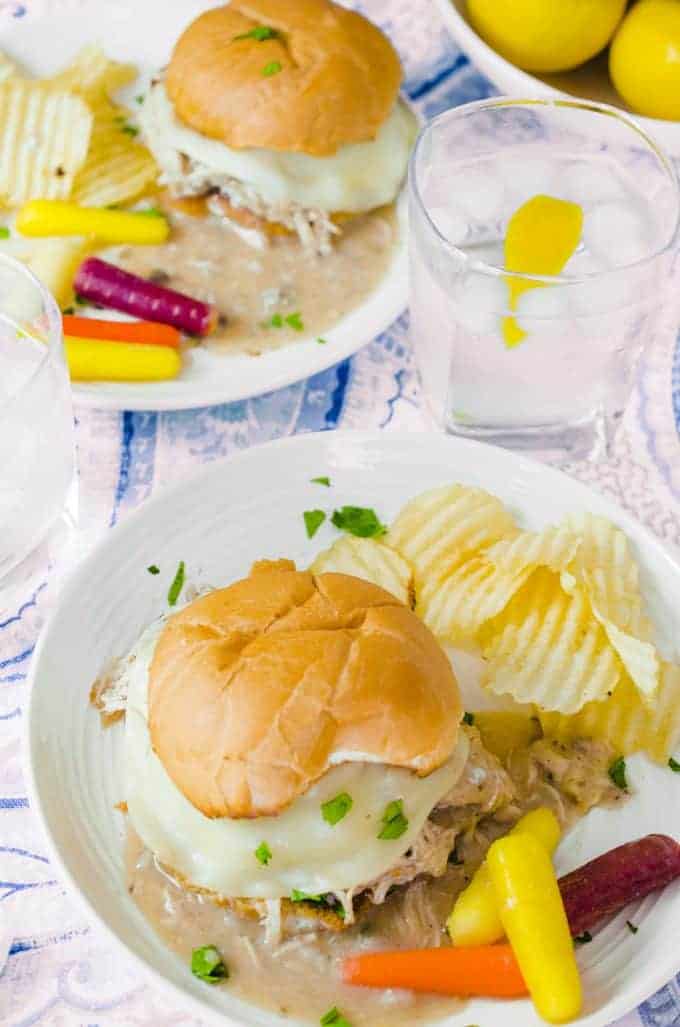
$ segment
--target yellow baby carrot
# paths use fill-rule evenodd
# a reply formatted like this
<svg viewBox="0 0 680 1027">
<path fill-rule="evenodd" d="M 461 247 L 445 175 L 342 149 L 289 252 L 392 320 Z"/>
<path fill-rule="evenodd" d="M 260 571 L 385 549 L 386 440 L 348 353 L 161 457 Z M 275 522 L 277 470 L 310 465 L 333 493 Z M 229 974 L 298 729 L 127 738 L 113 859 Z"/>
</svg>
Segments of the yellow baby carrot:
<svg viewBox="0 0 680 1027">
<path fill-rule="evenodd" d="M 64 201 L 42 200 L 28 201 L 21 209 L 16 220 L 16 228 L 22 235 L 34 237 L 49 236 L 88 236 L 110 244 L 123 244 L 150 245 L 163 243 L 167 239 L 169 232 L 168 222 L 160 213 L 132 212 L 93 207 L 84 207 Z"/>
<path fill-rule="evenodd" d="M 532 835 L 525 833 L 505 836 L 491 845 L 487 857 L 487 865 L 504 929 L 518 962 L 522 974 L 539 1014 L 550 1023 L 566 1023 L 579 1015 L 582 1007 L 582 990 L 569 927 L 555 872 L 545 846 Z"/>
<path fill-rule="evenodd" d="M 177 376 L 181 369 L 181 358 L 179 352 L 172 347 L 71 337 L 67 336 L 65 340 L 66 355 L 71 377 L 73 381 L 155 381 L 171 379 Z"/>
<path fill-rule="evenodd" d="M 460 894 L 448 919 L 447 926 L 450 936 L 455 946 L 477 946 L 490 944 L 502 938 L 504 932 L 492 884 L 485 862 L 478 869 L 467 888 Z M 526 833 L 538 839 L 548 853 L 552 855 L 560 839 L 560 825 L 552 811 L 547 808 L 540 808 L 530 812 L 520 819 L 510 833 L 514 835 Z"/>
</svg>

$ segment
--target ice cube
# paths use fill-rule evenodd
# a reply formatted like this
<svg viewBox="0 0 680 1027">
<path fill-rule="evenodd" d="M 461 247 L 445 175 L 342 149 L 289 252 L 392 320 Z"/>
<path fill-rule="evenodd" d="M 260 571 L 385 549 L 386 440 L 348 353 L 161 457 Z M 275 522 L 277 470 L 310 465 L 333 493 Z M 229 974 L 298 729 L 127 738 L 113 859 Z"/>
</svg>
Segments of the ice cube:
<svg viewBox="0 0 680 1027">
<path fill-rule="evenodd" d="M 458 282 L 454 294 L 453 315 L 465 328 L 476 334 L 480 334 L 499 331 L 501 318 L 508 308 L 509 296 L 507 285 L 501 277 L 477 273 L 461 276 Z"/>
<path fill-rule="evenodd" d="M 468 233 L 468 220 L 461 211 L 452 206 L 436 206 L 429 209 L 430 218 L 437 229 L 451 244 L 456 245 L 464 241 Z"/>
<path fill-rule="evenodd" d="M 609 267 L 622 267 L 635 263 L 643 258 L 650 251 L 650 246 L 645 222 L 636 209 L 622 203 L 612 202 L 599 205 L 587 212 L 584 219 L 583 240 L 586 247 L 595 257 L 606 261 Z"/>
<path fill-rule="evenodd" d="M 566 166 L 557 180 L 556 187 L 559 197 L 578 203 L 585 209 L 604 202 L 623 199 L 623 190 L 613 166 L 600 162 L 579 160 Z"/>
<path fill-rule="evenodd" d="M 494 173 L 483 168 L 469 166 L 471 167 L 460 169 L 448 178 L 448 186 L 449 196 L 468 217 L 479 222 L 493 221 L 501 215 L 503 207 L 505 188 L 501 179 Z"/>
<path fill-rule="evenodd" d="M 521 152 L 503 157 L 502 165 L 503 174 L 510 200 L 508 204 L 509 213 L 512 213 L 535 195 L 552 195 L 552 185 L 555 175 L 555 165 L 547 159 Z"/>
<path fill-rule="evenodd" d="M 519 296 L 516 308 L 516 319 L 520 328 L 531 335 L 548 335 L 554 338 L 561 338 L 571 332 L 571 305 L 567 286 L 542 286 L 527 290 Z"/>
<path fill-rule="evenodd" d="M 604 271 L 606 266 L 603 261 L 597 258 L 583 249 L 574 254 L 568 261 L 563 270 L 564 276 L 577 278 L 583 276 L 593 275 L 598 273 Z"/>
<path fill-rule="evenodd" d="M 569 287 L 569 294 L 573 310 L 576 315 L 588 317 L 596 314 L 611 313 L 619 311 L 635 301 L 635 296 L 631 295 L 630 282 L 626 276 L 612 272 L 596 275 L 584 281 L 575 283 Z"/>
</svg>

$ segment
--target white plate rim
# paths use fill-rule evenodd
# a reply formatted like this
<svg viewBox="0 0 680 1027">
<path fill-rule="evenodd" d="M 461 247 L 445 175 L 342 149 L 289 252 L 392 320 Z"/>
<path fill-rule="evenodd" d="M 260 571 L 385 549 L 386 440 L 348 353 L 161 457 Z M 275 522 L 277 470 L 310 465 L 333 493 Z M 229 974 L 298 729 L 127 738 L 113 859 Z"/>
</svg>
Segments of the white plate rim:
<svg viewBox="0 0 680 1027">
<path fill-rule="evenodd" d="M 239 1027 L 239 1022 L 213 1008 L 178 985 L 151 966 L 122 940 L 81 890 L 75 877 L 68 868 L 48 827 L 33 762 L 33 747 L 38 744 L 36 722 L 37 686 L 43 651 L 49 645 L 55 613 L 70 600 L 76 600 L 81 580 L 110 546 L 112 537 L 118 538 L 197 482 L 226 473 L 233 464 L 247 462 L 263 451 L 285 454 L 287 450 L 332 441 L 343 435 L 354 444 L 379 447 L 384 444 L 397 447 L 413 440 L 414 432 L 336 431 L 311 433 L 286 437 L 236 452 L 230 456 L 207 464 L 191 475 L 159 491 L 106 533 L 67 578 L 35 648 L 28 677 L 29 694 L 22 737 L 23 762 L 30 810 L 40 824 L 50 861 L 89 921 L 95 927 L 162 992 L 172 992 L 181 1007 L 190 1008 L 207 1022 Z M 428 441 L 445 442 L 464 454 L 469 452 L 472 462 L 490 452 L 516 470 L 545 478 L 547 488 L 551 482 L 566 484 L 576 502 L 594 502 L 604 516 L 608 516 L 629 535 L 635 535 L 680 577 L 680 560 L 647 528 L 615 502 L 561 471 L 523 456 L 478 442 L 446 436 L 435 432 L 418 433 L 418 439 L 427 447 Z M 668 946 L 669 964 L 652 969 L 625 1001 L 612 999 L 607 1008 L 607 1022 L 600 1019 L 597 1011 L 578 1021 L 584 1027 L 604 1027 L 629 1013 L 666 984 L 680 969 L 680 949 L 674 957 L 672 946 Z"/>
</svg>

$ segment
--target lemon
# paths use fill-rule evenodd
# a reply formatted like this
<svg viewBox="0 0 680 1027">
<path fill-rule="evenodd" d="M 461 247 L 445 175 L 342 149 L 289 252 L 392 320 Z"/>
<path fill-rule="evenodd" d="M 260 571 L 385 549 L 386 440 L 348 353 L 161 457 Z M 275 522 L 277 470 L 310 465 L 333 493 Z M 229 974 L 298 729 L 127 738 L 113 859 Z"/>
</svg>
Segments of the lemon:
<svg viewBox="0 0 680 1027">
<path fill-rule="evenodd" d="M 583 212 L 580 205 L 554 197 L 540 194 L 533 197 L 515 211 L 508 223 L 504 247 L 505 265 L 507 270 L 525 274 L 553 276 L 560 274 L 580 243 L 583 223 Z M 526 332 L 519 326 L 514 317 L 503 318 L 503 333 L 506 347 L 513 348 L 526 338 Z M 518 299 L 526 290 L 542 287 L 543 283 L 507 278 L 510 296 L 510 309 L 516 309 Z"/>
<path fill-rule="evenodd" d="M 644 0 L 632 8 L 622 23 L 613 41 L 610 53 L 610 74 L 617 91 L 632 110 L 646 116 L 670 120 L 680 120 L 680 0 Z"/>
<path fill-rule="evenodd" d="M 567 70 L 583 63 L 603 49 L 610 40 L 625 10 L 627 0 L 468 0 L 467 4 L 470 22 L 483 39 L 503 57 L 526 71 L 535 72 L 554 72 Z"/>
</svg>

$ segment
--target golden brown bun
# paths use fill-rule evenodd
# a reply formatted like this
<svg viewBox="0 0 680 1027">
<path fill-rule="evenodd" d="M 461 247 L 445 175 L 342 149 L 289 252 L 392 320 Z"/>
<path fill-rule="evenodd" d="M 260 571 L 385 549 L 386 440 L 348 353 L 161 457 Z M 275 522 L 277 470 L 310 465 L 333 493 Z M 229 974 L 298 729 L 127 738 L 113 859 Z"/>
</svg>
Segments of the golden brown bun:
<svg viewBox="0 0 680 1027">
<path fill-rule="evenodd" d="M 322 156 L 333 154 L 343 145 L 373 140 L 395 104 L 401 78 L 401 68 L 396 52 L 381 31 L 365 18 L 327 0 L 235 0 L 232 4 L 207 11 L 187 28 L 175 46 L 166 75 L 166 89 L 179 118 L 190 127 L 233 148 L 257 147 Z M 236 38 L 261 25 L 275 29 L 279 37 L 262 41 Z M 265 77 L 262 70 L 277 61 L 281 66 L 281 72 Z"/>
<path fill-rule="evenodd" d="M 200 598 L 170 618 L 160 635 L 149 672 L 149 720 L 152 745 L 172 780 L 193 805 L 210 817 L 254 817 L 277 814 L 302 794 L 329 768 L 336 753 L 413 769 L 423 777 L 446 761 L 456 744 L 461 713 L 457 683 L 449 662 L 433 636 L 409 609 L 381 588 L 348 575 L 299 572 L 290 561 L 256 563 L 249 577 Z"/>
</svg>

